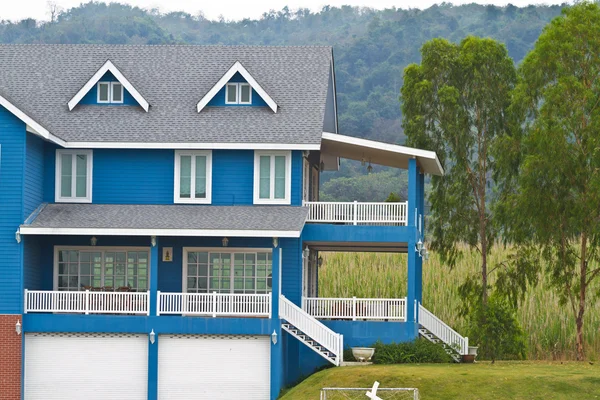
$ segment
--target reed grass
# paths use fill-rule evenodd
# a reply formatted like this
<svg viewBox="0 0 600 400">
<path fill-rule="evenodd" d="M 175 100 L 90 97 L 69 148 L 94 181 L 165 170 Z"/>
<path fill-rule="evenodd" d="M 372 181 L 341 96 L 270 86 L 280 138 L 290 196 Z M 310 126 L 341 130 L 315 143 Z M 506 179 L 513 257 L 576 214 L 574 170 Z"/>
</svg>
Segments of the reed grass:
<svg viewBox="0 0 600 400">
<path fill-rule="evenodd" d="M 324 262 L 319 271 L 319 297 L 350 297 L 385 298 L 406 297 L 407 288 L 407 258 L 405 254 L 374 253 L 322 253 Z M 527 358 L 534 360 L 574 360 L 576 331 L 573 314 L 568 304 L 561 306 L 557 294 L 543 278 L 536 287 L 530 287 L 519 307 L 518 318 L 528 337 Z M 465 321 L 457 314 L 461 300 L 457 289 L 466 277 L 479 271 L 480 261 L 475 252 L 466 251 L 457 268 L 451 269 L 444 265 L 434 252 L 423 265 L 423 305 L 459 332 L 466 332 Z M 586 356 L 591 362 L 600 358 L 600 304 L 597 297 L 600 292 L 600 282 L 596 281 L 594 287 L 590 288 L 584 323 L 584 335 L 586 343 Z M 507 250 L 497 247 L 491 254 L 490 265 L 506 258 Z"/>
</svg>

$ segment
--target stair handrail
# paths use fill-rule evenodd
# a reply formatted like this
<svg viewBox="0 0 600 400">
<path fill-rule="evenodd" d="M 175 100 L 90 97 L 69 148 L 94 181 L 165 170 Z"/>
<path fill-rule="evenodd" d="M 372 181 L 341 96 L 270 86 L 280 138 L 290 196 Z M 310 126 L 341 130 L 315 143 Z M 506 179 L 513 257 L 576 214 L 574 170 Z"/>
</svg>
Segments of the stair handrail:
<svg viewBox="0 0 600 400">
<path fill-rule="evenodd" d="M 468 337 L 464 337 L 449 326 L 419 303 L 419 319 L 418 317 L 419 324 L 445 343 L 453 348 L 461 355 L 468 355 Z"/>
<path fill-rule="evenodd" d="M 286 298 L 284 295 L 280 295 L 279 313 L 279 317 L 287 321 L 320 345 L 324 347 L 336 356 L 336 365 L 339 365 L 342 358 L 343 348 L 343 336 L 335 332 Z"/>
</svg>

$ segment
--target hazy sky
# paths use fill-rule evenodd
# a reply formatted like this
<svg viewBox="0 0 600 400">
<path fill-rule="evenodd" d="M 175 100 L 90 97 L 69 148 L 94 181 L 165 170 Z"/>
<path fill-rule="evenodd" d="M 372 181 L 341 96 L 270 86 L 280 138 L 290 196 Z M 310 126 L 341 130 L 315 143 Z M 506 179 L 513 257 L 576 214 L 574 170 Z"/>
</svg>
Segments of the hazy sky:
<svg viewBox="0 0 600 400">
<path fill-rule="evenodd" d="M 259 18 L 263 13 L 272 9 L 279 10 L 286 5 L 292 9 L 303 8 L 309 8 L 314 11 L 319 10 L 325 5 L 338 6 L 344 5 L 361 6 L 366 6 L 379 9 L 395 7 L 400 8 L 425 8 L 442 1 L 430 0 L 278 0 L 119 0 L 120 3 L 125 3 L 143 8 L 159 8 L 162 12 L 177 11 L 184 11 L 194 15 L 201 11 L 208 19 L 215 19 L 222 15 L 227 19 L 238 20 L 244 18 Z M 24 18 L 49 19 L 48 6 L 48 0 L 0 0 L 0 19 L 19 20 Z M 504 5 L 511 3 L 517 6 L 525 6 L 531 4 L 559 4 L 566 1 L 540 0 L 453 0 L 452 4 L 474 3 Z M 50 0 L 64 9 L 78 6 L 83 0 Z"/>
</svg>

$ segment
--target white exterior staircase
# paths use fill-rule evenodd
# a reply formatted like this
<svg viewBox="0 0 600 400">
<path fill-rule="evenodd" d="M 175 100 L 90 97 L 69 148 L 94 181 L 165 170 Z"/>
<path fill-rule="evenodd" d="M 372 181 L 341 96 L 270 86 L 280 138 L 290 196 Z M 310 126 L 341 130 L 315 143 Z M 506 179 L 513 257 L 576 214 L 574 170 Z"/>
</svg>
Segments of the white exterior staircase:
<svg viewBox="0 0 600 400">
<path fill-rule="evenodd" d="M 467 355 L 469 351 L 468 338 L 463 337 L 424 307 L 419 302 L 418 308 L 419 334 L 423 337 L 432 342 L 441 345 L 449 355 L 453 358 L 455 362 L 460 363 L 463 355 Z"/>
<path fill-rule="evenodd" d="M 280 294 L 279 315 L 282 320 L 282 328 L 328 361 L 339 367 L 343 361 L 343 335 L 336 333 L 323 324 Z"/>
</svg>

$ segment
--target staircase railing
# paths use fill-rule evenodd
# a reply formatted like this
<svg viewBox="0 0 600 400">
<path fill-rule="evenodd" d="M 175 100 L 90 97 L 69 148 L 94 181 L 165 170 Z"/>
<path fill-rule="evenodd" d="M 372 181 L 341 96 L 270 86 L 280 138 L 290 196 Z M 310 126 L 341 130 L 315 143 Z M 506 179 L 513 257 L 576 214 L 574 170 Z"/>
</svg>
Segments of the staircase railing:
<svg viewBox="0 0 600 400">
<path fill-rule="evenodd" d="M 343 359 L 343 335 L 337 333 L 333 331 L 290 301 L 284 295 L 280 295 L 280 299 L 279 310 L 280 318 L 285 320 L 323 347 L 335 355 L 336 360 L 335 365 L 339 366 Z"/>
<path fill-rule="evenodd" d="M 468 337 L 463 337 L 419 303 L 418 310 L 418 318 L 419 324 L 445 343 L 453 348 L 461 355 L 468 355 Z"/>
</svg>

